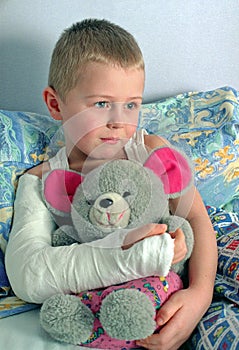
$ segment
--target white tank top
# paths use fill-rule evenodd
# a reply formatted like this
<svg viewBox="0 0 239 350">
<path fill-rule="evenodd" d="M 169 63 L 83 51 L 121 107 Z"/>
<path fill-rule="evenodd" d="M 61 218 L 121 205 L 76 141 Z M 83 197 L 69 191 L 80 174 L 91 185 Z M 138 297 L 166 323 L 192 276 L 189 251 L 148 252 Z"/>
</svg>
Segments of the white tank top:
<svg viewBox="0 0 239 350">
<path fill-rule="evenodd" d="M 147 134 L 146 130 L 142 129 L 136 131 L 132 138 L 128 141 L 124 147 L 127 157 L 130 160 L 135 160 L 143 164 L 146 160 L 147 159 L 149 154 L 145 146 L 144 139 L 144 135 L 148 135 Z M 58 169 L 69 169 L 69 165 L 67 157 L 66 148 L 62 147 L 53 158 L 49 159 L 51 170 Z"/>
</svg>

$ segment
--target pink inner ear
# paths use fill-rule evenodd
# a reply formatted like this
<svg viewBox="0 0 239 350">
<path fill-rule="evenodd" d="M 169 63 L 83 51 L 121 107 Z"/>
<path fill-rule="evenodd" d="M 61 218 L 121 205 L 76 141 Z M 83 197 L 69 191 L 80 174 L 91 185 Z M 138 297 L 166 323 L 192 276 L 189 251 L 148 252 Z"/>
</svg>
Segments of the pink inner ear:
<svg viewBox="0 0 239 350">
<path fill-rule="evenodd" d="M 191 169 L 186 158 L 174 149 L 168 147 L 164 147 L 158 149 L 153 152 L 145 162 L 144 166 L 152 170 L 156 175 L 160 177 L 164 185 L 164 189 L 166 194 L 171 194 L 180 192 L 189 186 L 191 182 L 192 178 L 192 174 Z"/>
<path fill-rule="evenodd" d="M 44 193 L 46 201 L 54 208 L 65 213 L 69 213 L 71 209 L 71 205 L 73 197 L 77 188 L 83 181 L 83 177 L 79 174 L 75 172 L 59 169 L 52 171 L 48 176 L 45 181 L 44 188 Z"/>
</svg>

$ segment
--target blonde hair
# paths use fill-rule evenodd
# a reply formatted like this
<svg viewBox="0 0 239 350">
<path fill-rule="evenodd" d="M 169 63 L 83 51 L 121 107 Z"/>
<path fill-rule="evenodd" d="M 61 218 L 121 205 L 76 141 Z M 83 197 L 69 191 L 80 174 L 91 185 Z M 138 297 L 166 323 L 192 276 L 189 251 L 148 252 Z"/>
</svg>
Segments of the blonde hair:
<svg viewBox="0 0 239 350">
<path fill-rule="evenodd" d="M 49 73 L 48 83 L 59 95 L 63 102 L 67 93 L 76 86 L 80 73 L 84 70 L 86 63 L 95 62 L 113 65 L 123 68 L 135 68 L 144 70 L 144 62 L 142 53 L 136 41 L 132 35 L 121 27 L 106 20 L 92 19 L 87 19 L 74 24 L 69 28 L 65 30 L 57 42 L 52 55 Z"/>
</svg>

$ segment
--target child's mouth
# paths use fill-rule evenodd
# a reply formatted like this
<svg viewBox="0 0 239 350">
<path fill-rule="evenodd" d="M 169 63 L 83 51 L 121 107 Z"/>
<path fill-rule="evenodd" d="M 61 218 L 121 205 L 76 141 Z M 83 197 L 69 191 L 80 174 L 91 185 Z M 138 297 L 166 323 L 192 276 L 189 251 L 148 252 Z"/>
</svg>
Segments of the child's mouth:
<svg viewBox="0 0 239 350">
<path fill-rule="evenodd" d="M 110 144 L 115 144 L 119 142 L 119 138 L 101 138 L 102 142 Z"/>
</svg>

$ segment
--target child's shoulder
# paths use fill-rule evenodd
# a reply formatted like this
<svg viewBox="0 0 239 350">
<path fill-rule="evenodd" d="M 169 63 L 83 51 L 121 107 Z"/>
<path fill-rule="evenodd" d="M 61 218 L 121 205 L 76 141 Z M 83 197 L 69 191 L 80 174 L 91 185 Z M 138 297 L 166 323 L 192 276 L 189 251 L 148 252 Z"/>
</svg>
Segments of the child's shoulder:
<svg viewBox="0 0 239 350">
<path fill-rule="evenodd" d="M 167 140 L 160 136 L 156 135 L 144 135 L 144 140 L 145 144 L 148 149 L 154 149 L 160 147 L 166 146 L 170 146 L 170 144 Z"/>
<path fill-rule="evenodd" d="M 41 179 L 43 174 L 49 171 L 50 171 L 50 165 L 48 161 L 46 162 L 44 162 L 28 170 L 27 171 L 26 173 L 37 176 L 38 177 Z"/>
</svg>

